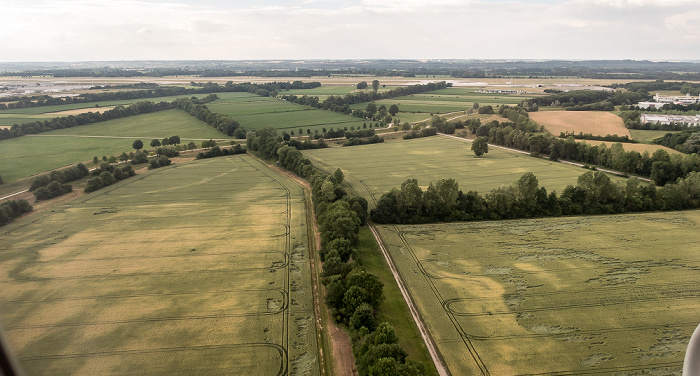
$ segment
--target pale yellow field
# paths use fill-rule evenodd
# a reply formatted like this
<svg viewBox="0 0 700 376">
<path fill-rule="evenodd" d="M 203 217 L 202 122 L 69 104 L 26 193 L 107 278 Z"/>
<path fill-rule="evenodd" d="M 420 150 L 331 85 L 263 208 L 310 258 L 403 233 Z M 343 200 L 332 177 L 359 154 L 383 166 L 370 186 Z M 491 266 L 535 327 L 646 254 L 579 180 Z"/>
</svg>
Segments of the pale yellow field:
<svg viewBox="0 0 700 376">
<path fill-rule="evenodd" d="M 651 154 L 659 149 L 667 150 L 666 151 L 671 154 L 682 154 L 675 150 L 661 145 L 645 144 L 626 143 L 622 143 L 623 147 L 626 151 L 637 151 L 640 153 L 647 151 Z M 589 140 L 585 140 L 585 142 L 595 146 L 605 143 L 608 148 L 614 143 L 602 141 Z"/>
<path fill-rule="evenodd" d="M 530 118 L 542 126 L 553 135 L 557 136 L 562 132 L 572 132 L 576 134 L 580 132 L 587 134 L 589 133 L 598 136 L 614 135 L 631 137 L 629 130 L 625 127 L 621 118 L 609 112 L 585 111 L 544 111 L 530 113 Z"/>
<path fill-rule="evenodd" d="M 98 108 L 94 107 L 89 108 L 77 109 L 45 113 L 49 115 L 67 116 L 72 115 L 76 115 L 89 112 L 100 113 L 113 109 L 115 107 L 100 107 Z"/>
</svg>

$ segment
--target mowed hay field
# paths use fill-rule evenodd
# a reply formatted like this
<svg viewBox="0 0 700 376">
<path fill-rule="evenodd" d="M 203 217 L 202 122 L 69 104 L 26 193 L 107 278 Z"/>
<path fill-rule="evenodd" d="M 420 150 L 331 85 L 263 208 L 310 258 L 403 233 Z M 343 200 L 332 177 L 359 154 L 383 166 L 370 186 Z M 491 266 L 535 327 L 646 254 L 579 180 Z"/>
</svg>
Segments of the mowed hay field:
<svg viewBox="0 0 700 376">
<path fill-rule="evenodd" d="M 319 373 L 312 298 L 304 198 L 300 186 L 247 156 L 232 156 L 180 164 L 147 172 L 71 202 L 6 226 L 0 236 L 0 320 L 15 354 L 28 374 L 45 375 L 168 375 L 184 373 L 205 375 L 275 375 Z"/>
<path fill-rule="evenodd" d="M 12 181 L 81 161 L 91 161 L 94 156 L 101 156 L 119 155 L 123 152 L 129 153 L 135 150 L 131 147 L 135 140 L 141 139 L 146 149 L 150 148 L 150 141 L 155 138 L 161 139 L 178 135 L 185 144 L 192 140 L 201 145 L 201 140 L 230 138 L 183 111 L 174 109 L 113 120 L 14 138 L 0 141 L 0 171 L 5 181 Z"/>
<path fill-rule="evenodd" d="M 579 134 L 577 133 L 591 134 L 595 136 L 599 136 L 614 135 L 631 137 L 629 130 L 624 126 L 624 122 L 620 117 L 608 112 L 592 111 L 539 111 L 529 113 L 531 119 L 542 126 L 553 135 L 558 136 L 561 132 Z"/>
<path fill-rule="evenodd" d="M 455 375 L 636 375 L 647 374 L 680 375 L 686 346 L 698 322 L 700 286 L 700 247 L 695 236 L 700 230 L 700 211 L 609 216 L 575 217 L 511 221 L 459 223 L 410 226 L 378 226 L 383 239 L 450 371 Z"/>
<path fill-rule="evenodd" d="M 268 97 L 261 97 L 247 93 L 216 93 L 221 98 L 206 105 L 212 112 L 228 114 L 247 130 L 254 130 L 266 127 L 271 127 L 289 133 L 293 130 L 297 136 L 299 129 L 303 129 L 305 135 L 307 129 L 321 132 L 323 128 L 329 129 L 349 128 L 354 127 L 359 128 L 367 121 L 362 119 L 333 112 L 296 104 L 282 100 Z"/>
<path fill-rule="evenodd" d="M 514 184 L 525 172 L 532 172 L 537 176 L 540 186 L 560 192 L 568 185 L 574 185 L 578 179 L 586 170 L 573 166 L 532 157 L 528 155 L 492 147 L 482 158 L 476 158 L 471 150 L 471 142 L 450 137 L 434 136 L 425 138 L 386 143 L 348 147 L 311 150 L 304 151 L 304 155 L 308 157 L 315 166 L 331 173 L 339 168 L 344 172 L 346 181 L 353 187 L 358 194 L 366 198 L 371 206 L 386 192 L 401 185 L 407 179 L 418 178 L 418 183 L 425 190 L 430 183 L 441 179 L 454 178 L 459 184 L 460 189 L 465 192 L 473 190 L 484 194 L 503 185 Z"/>
</svg>

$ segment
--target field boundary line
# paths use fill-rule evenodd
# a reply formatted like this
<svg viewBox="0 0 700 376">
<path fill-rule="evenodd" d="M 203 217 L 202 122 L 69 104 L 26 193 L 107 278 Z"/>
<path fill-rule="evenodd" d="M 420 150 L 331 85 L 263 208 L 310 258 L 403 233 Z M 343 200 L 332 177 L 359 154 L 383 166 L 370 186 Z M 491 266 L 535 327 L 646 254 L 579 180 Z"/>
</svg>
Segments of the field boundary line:
<svg viewBox="0 0 700 376">
<path fill-rule="evenodd" d="M 399 274 L 397 269 L 393 261 L 389 255 L 380 236 L 373 223 L 367 221 L 367 224 L 374 236 L 376 241 L 379 246 L 396 282 L 416 324 L 438 372 L 439 376 L 450 376 L 451 374 L 442 359 L 436 345 L 426 327 L 402 279 Z"/>
</svg>

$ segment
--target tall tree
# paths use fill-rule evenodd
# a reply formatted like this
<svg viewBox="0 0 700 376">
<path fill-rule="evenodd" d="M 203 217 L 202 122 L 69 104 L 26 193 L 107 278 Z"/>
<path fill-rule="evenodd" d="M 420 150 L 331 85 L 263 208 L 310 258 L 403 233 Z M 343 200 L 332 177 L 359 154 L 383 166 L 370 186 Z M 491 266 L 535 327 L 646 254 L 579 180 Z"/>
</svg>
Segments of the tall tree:
<svg viewBox="0 0 700 376">
<path fill-rule="evenodd" d="M 399 112 L 399 108 L 398 105 L 394 104 L 392 104 L 389 108 L 389 110 L 388 110 L 391 115 L 394 116 Z"/>
<path fill-rule="evenodd" d="M 143 142 L 140 140 L 135 140 L 132 145 L 132 147 L 138 151 L 139 150 L 143 148 Z"/>
<path fill-rule="evenodd" d="M 475 154 L 478 157 L 482 156 L 483 154 L 488 153 L 488 145 L 487 138 L 485 137 L 477 137 L 472 143 L 471 149 Z"/>
<path fill-rule="evenodd" d="M 378 80 L 373 80 L 372 83 L 372 87 L 374 91 L 377 91 L 379 87 L 380 84 Z"/>
<path fill-rule="evenodd" d="M 156 139 L 154 139 L 150 142 L 150 146 L 152 147 L 156 147 L 161 146 L 161 144 L 160 140 Z"/>
</svg>

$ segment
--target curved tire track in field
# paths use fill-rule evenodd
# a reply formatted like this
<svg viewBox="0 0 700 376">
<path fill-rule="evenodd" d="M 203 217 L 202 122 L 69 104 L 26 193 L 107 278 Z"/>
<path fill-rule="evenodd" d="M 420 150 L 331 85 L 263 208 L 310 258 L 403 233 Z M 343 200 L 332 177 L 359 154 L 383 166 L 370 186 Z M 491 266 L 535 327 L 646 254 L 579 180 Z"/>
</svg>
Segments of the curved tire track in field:
<svg viewBox="0 0 700 376">
<path fill-rule="evenodd" d="M 380 248 L 405 301 L 418 328 L 421 336 L 430 354 L 436 368 L 440 376 L 447 376 L 451 375 L 447 367 L 441 358 L 436 345 L 429 333 L 412 298 L 409 293 L 394 263 L 386 249 L 382 240 L 374 225 L 368 221 L 367 224 L 374 236 L 376 241 Z"/>
<path fill-rule="evenodd" d="M 290 228 L 292 215 L 291 192 L 288 187 L 271 175 L 257 167 L 253 165 L 250 161 L 240 155 L 238 159 L 248 165 L 280 186 L 286 191 L 286 220 L 285 224 L 286 228 L 285 241 L 285 258 L 287 261 L 283 268 L 286 270 L 286 274 L 284 290 L 287 294 L 285 295 L 284 306 L 289 308 L 290 304 L 290 298 L 289 294 L 291 282 L 291 265 L 292 245 Z M 288 308 L 283 311 L 283 331 L 282 346 L 286 354 L 289 343 L 289 323 L 290 313 Z M 290 366 L 288 356 L 285 356 L 284 370 L 279 375 L 288 375 Z"/>
</svg>

